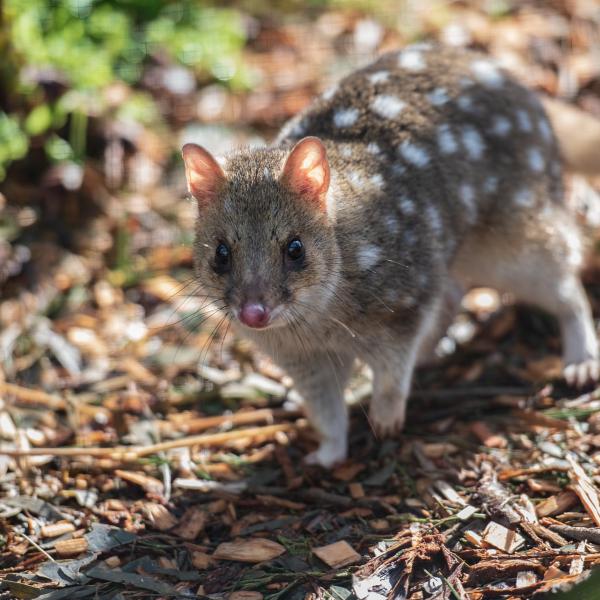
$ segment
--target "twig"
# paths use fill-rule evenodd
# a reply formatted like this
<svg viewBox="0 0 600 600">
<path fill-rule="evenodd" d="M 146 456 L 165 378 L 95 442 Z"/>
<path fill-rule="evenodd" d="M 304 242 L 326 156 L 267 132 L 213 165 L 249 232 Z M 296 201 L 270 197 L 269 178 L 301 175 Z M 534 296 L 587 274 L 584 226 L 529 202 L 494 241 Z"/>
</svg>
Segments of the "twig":
<svg viewBox="0 0 600 600">
<path fill-rule="evenodd" d="M 202 417 L 193 419 L 189 419 L 180 423 L 176 419 L 171 423 L 178 429 L 186 433 L 198 433 L 204 430 L 226 424 L 237 425 L 243 425 L 262 422 L 271 423 L 278 418 L 296 418 L 302 415 L 302 411 L 290 411 L 282 409 L 260 409 L 249 411 L 243 411 L 227 415 L 219 415 L 208 417 Z"/>
<path fill-rule="evenodd" d="M 42 391 L 28 388 L 0 381 L 0 394 L 6 394 L 14 396 L 17 400 L 25 404 L 32 405 L 40 405 L 55 410 L 64 410 L 68 406 L 65 400 L 57 396 L 52 395 Z"/>
<path fill-rule="evenodd" d="M 134 460 L 139 458 L 175 448 L 198 446 L 208 447 L 222 444 L 240 438 L 259 436 L 271 436 L 279 432 L 289 432 L 296 431 L 303 425 L 299 423 L 285 423 L 212 434 L 208 434 L 185 437 L 175 440 L 144 446 L 117 446 L 112 448 L 96 447 L 67 447 L 20 449 L 0 449 L 0 455 L 15 457 L 24 456 L 53 456 L 57 457 L 90 456 L 108 458 L 115 460 Z"/>
<path fill-rule="evenodd" d="M 37 543 L 24 533 L 20 532 L 18 535 L 25 538 L 27 541 L 39 551 L 43 553 L 49 560 L 53 562 L 57 562 L 53 557 L 40 546 Z"/>
</svg>

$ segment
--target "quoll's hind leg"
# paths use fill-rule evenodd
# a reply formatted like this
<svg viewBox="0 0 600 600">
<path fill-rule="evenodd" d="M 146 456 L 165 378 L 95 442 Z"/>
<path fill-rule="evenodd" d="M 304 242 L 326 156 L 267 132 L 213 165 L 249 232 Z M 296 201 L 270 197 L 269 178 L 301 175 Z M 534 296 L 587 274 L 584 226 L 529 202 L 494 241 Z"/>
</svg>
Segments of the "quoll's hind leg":
<svg viewBox="0 0 600 600">
<path fill-rule="evenodd" d="M 465 293 L 465 288 L 455 279 L 449 278 L 445 286 L 442 300 L 437 319 L 431 328 L 430 332 L 422 341 L 417 360 L 417 366 L 422 366 L 434 363 L 438 358 L 435 353 L 438 344 L 446 333 L 460 309 L 462 299 Z"/>
<path fill-rule="evenodd" d="M 580 386 L 599 379 L 598 344 L 590 306 L 579 278 L 579 270 L 582 260 L 581 243 L 578 230 L 569 213 L 559 206 L 539 210 L 528 219 L 518 219 L 507 236 L 482 236 L 482 243 L 469 243 L 457 261 L 457 268 L 463 276 L 475 278 L 475 283 L 490 286 L 513 294 L 516 300 L 538 306 L 557 317 L 559 323 L 563 347 L 564 374 L 568 384 Z"/>
<path fill-rule="evenodd" d="M 381 336 L 376 337 L 372 345 L 373 353 L 363 357 L 373 370 L 373 392 L 370 406 L 369 421 L 376 434 L 385 436 L 400 432 L 405 425 L 407 400 L 409 395 L 414 370 L 419 353 L 438 322 L 442 301 L 437 299 L 428 306 L 422 309 L 421 317 L 416 320 L 413 330 L 391 338 L 389 332 L 382 332 Z"/>
<path fill-rule="evenodd" d="M 297 390 L 303 398 L 305 411 L 310 422 L 320 435 L 320 444 L 318 449 L 305 457 L 305 462 L 322 466 L 328 468 L 344 460 L 347 456 L 348 417 L 344 397 L 344 391 L 353 367 L 354 357 L 348 354 L 316 352 L 310 358 L 303 354 L 292 361 L 285 361 L 282 365 L 293 379 Z"/>
</svg>

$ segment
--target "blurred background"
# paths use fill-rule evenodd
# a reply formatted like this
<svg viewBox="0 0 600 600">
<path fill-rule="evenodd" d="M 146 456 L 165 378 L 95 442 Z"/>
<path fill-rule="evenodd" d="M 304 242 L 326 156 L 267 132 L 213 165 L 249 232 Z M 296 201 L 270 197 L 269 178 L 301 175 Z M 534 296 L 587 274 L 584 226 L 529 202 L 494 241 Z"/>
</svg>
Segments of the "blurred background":
<svg viewBox="0 0 600 600">
<path fill-rule="evenodd" d="M 191 277 L 191 239 L 195 214 L 194 204 L 186 198 L 179 149 L 187 141 L 196 141 L 219 154 L 241 144 L 267 144 L 281 124 L 337 79 L 386 50 L 424 39 L 488 51 L 530 87 L 574 103 L 600 117 L 600 4 L 594 0 L 565 0 L 518 2 L 509 0 L 451 1 L 286 0 L 209 3 L 186 0 L 163 2 L 156 0 L 5 0 L 2 5 L 0 43 L 0 366 L 2 377 L 51 390 L 91 384 L 137 361 L 160 372 L 169 390 L 188 385 L 197 390 L 196 367 L 199 358 L 212 359 L 208 338 L 215 327 L 197 327 L 203 319 L 196 298 L 184 294 Z M 228 363 L 228 346 L 217 345 L 221 353 L 214 360 L 224 368 Z M 485 311 L 495 310 L 498 300 L 488 296 L 480 300 Z M 584 191 L 593 199 L 593 186 Z"/>
</svg>

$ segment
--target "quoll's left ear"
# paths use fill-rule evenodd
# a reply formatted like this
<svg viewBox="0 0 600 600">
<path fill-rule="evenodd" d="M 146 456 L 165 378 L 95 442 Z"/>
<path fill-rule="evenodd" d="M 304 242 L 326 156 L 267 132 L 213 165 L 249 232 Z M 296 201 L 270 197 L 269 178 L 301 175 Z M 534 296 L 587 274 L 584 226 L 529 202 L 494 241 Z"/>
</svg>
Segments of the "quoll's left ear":
<svg viewBox="0 0 600 600">
<path fill-rule="evenodd" d="M 189 143 L 183 146 L 182 150 L 182 154 L 185 165 L 186 177 L 189 191 L 198 201 L 199 208 L 208 205 L 217 198 L 225 183 L 225 176 L 221 168 L 210 152 L 198 145 Z"/>
<path fill-rule="evenodd" d="M 326 194 L 328 190 L 330 181 L 330 170 L 325 148 L 319 138 L 310 136 L 303 138 L 292 149 L 285 163 L 281 179 L 284 184 L 300 196 L 317 204 L 322 210 L 326 210 Z"/>
</svg>

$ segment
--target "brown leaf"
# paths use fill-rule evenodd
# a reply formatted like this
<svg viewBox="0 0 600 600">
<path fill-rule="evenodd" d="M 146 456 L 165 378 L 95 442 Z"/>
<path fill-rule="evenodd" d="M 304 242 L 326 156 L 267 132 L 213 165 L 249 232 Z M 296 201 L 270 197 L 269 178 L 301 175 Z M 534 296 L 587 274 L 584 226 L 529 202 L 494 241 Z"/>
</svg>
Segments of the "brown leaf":
<svg viewBox="0 0 600 600">
<path fill-rule="evenodd" d="M 213 558 L 224 560 L 238 561 L 252 563 L 257 563 L 270 560 L 286 552 L 285 547 L 274 541 L 261 538 L 253 538 L 249 539 L 240 539 L 229 542 L 221 543 L 217 548 L 213 554 Z"/>
</svg>

